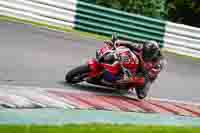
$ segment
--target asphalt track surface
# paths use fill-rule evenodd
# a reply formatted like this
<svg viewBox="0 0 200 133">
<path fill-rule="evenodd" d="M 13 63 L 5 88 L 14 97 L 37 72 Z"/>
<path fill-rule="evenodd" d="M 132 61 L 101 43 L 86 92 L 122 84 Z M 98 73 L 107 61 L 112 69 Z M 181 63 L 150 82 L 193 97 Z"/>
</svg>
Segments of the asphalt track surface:
<svg viewBox="0 0 200 133">
<path fill-rule="evenodd" d="M 70 86 L 64 83 L 65 73 L 75 67 L 86 62 L 91 57 L 95 56 L 95 49 L 102 47 L 102 41 L 96 40 L 91 37 L 82 37 L 77 33 L 66 33 L 33 27 L 30 25 L 21 24 L 5 21 L 1 21 L 0 24 L 0 85 L 8 85 L 31 86 L 35 86 L 55 88 L 64 88 L 70 91 L 91 91 L 95 93 L 112 93 L 99 88 L 84 86 Z M 200 89 L 199 85 L 200 81 L 200 61 L 185 57 L 182 57 L 165 53 L 166 58 L 168 63 L 165 71 L 162 72 L 156 82 L 152 85 L 149 96 L 160 98 L 165 98 L 169 99 L 200 102 Z"/>
</svg>

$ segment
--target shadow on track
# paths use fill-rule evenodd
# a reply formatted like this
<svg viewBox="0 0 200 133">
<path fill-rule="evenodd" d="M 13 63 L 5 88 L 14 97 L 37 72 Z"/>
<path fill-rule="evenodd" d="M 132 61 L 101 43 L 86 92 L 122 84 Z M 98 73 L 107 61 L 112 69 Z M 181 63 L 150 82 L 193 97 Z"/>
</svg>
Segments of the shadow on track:
<svg viewBox="0 0 200 133">
<path fill-rule="evenodd" d="M 58 82 L 63 85 L 64 85 L 65 89 L 68 89 L 70 87 L 71 89 L 84 91 L 85 92 L 89 92 L 96 93 L 98 95 L 106 95 L 115 96 L 119 96 L 133 100 L 138 101 L 137 97 L 136 99 L 136 95 L 135 93 L 131 94 L 126 92 L 128 91 L 122 91 L 122 90 L 120 91 L 115 89 L 109 88 L 107 88 L 103 86 L 98 86 L 91 84 L 86 83 L 76 84 L 69 84 L 63 81 L 60 81 L 62 82 Z"/>
<path fill-rule="evenodd" d="M 102 86 L 98 86 L 86 83 L 74 84 L 69 84 L 64 81 L 60 81 L 59 84 L 65 85 L 64 86 L 67 90 L 67 87 L 69 87 L 73 89 L 85 91 L 90 92 L 102 93 L 111 94 L 118 94 L 119 96 L 120 92 L 114 89 L 110 88 L 106 88 Z"/>
</svg>

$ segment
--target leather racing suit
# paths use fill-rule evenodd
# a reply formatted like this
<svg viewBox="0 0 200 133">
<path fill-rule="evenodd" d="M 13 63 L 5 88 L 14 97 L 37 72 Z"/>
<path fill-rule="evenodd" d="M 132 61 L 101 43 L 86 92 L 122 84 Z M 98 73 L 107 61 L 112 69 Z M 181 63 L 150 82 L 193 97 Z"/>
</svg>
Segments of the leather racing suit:
<svg viewBox="0 0 200 133">
<path fill-rule="evenodd" d="M 158 54 L 156 54 L 156 56 L 149 58 L 149 57 L 147 58 L 143 49 L 145 44 L 144 43 L 138 44 L 140 43 L 134 43 L 129 41 L 125 41 L 119 40 L 115 43 L 119 46 L 123 46 L 127 47 L 135 54 L 136 54 L 139 59 L 140 63 L 139 69 L 137 72 L 136 76 L 129 80 L 133 80 L 134 83 L 135 81 L 136 86 L 137 87 L 135 87 L 138 98 L 142 99 L 146 97 L 148 92 L 151 85 L 155 80 L 158 76 L 159 74 L 162 70 L 165 64 L 166 63 L 163 55 L 161 50 L 159 48 Z"/>
</svg>

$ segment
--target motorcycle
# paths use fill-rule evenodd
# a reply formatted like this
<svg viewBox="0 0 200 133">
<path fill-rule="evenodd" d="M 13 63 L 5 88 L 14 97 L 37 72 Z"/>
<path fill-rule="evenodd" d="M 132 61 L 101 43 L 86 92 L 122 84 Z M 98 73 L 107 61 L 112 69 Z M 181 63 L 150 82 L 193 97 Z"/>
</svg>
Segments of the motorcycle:
<svg viewBox="0 0 200 133">
<path fill-rule="evenodd" d="M 111 87 L 117 90 L 122 90 L 126 92 L 130 92 L 129 91 L 134 89 L 135 85 L 133 81 L 127 80 L 130 78 L 134 77 L 137 71 L 140 64 L 140 59 L 139 61 L 138 55 L 131 52 L 129 48 L 121 46 L 117 46 L 116 42 L 118 39 L 116 34 L 113 34 L 110 42 L 105 42 L 106 45 L 100 49 L 96 51 L 96 58 L 93 58 L 89 60 L 86 64 L 82 65 L 79 66 L 71 70 L 66 74 L 65 78 L 66 82 L 72 84 L 76 84 L 85 81 L 91 84 L 107 86 L 105 87 Z"/>
</svg>

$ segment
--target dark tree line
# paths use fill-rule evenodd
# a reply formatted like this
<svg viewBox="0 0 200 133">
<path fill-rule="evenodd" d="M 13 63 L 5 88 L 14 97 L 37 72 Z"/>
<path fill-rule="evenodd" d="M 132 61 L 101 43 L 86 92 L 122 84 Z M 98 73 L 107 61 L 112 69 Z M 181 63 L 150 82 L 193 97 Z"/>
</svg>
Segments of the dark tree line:
<svg viewBox="0 0 200 133">
<path fill-rule="evenodd" d="M 166 20 L 166 19 L 174 22 L 186 24 L 200 27 L 200 0 L 82 0 L 80 1 L 85 1 L 89 3 L 95 3 L 95 4 L 110 8 L 116 9 L 128 12 L 142 15 Z"/>
<path fill-rule="evenodd" d="M 167 0 L 166 4 L 167 14 L 167 18 L 172 21 L 175 22 L 186 24 L 194 26 L 196 26 L 200 27 L 200 0 Z"/>
</svg>

